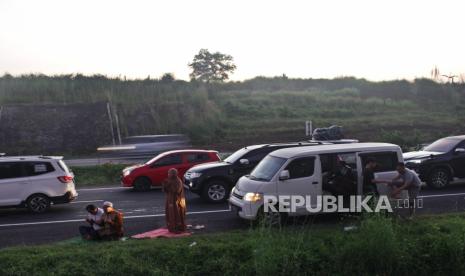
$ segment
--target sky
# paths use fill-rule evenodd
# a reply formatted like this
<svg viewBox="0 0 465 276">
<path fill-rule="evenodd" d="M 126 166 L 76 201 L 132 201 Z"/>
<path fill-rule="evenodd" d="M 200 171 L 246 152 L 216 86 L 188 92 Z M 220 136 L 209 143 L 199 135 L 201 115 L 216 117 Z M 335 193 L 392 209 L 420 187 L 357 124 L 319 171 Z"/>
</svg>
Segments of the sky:
<svg viewBox="0 0 465 276">
<path fill-rule="evenodd" d="M 188 79 L 190 70 L 187 65 L 201 48 L 222 52 L 233 56 L 237 69 L 230 79 L 237 80 L 249 79 L 258 76 L 276 76 L 284 74 L 293 78 L 329 78 L 345 76 L 353 76 L 373 80 L 412 79 L 418 77 L 429 77 L 431 69 L 436 65 L 443 74 L 465 74 L 465 16 L 465 1 L 455 0 L 430 1 L 426 0 L 306 0 L 268 1 L 256 0 L 166 0 L 162 1 L 152 0 L 111 1 L 101 0 L 0 0 L 0 75 L 7 72 L 14 75 L 31 73 L 60 74 L 80 73 L 135 78 L 158 77 L 167 72 L 173 73 L 177 79 Z"/>
</svg>

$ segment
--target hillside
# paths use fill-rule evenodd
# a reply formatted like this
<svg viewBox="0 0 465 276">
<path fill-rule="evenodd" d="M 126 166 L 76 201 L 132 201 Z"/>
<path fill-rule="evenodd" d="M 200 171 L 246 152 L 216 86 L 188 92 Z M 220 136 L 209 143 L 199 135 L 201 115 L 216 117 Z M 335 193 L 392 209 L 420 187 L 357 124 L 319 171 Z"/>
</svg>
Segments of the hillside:
<svg viewBox="0 0 465 276">
<path fill-rule="evenodd" d="M 165 82 L 157 80 L 133 80 L 113 79 L 102 76 L 65 75 L 61 76 L 30 75 L 15 77 L 6 75 L 0 78 L 0 104 L 3 108 L 3 113 L 0 117 L 0 150 L 24 154 L 31 149 L 10 142 L 14 133 L 28 131 L 30 141 L 22 141 L 23 146 L 35 147 L 51 139 L 44 129 L 56 129 L 59 124 L 55 118 L 70 116 L 68 106 L 81 106 L 83 110 L 109 102 L 118 118 L 123 136 L 150 134 L 187 133 L 196 145 L 231 150 L 243 145 L 266 142 L 304 139 L 304 121 L 311 119 L 316 127 L 328 126 L 332 124 L 343 125 L 347 137 L 357 138 L 363 141 L 389 141 L 405 146 L 411 146 L 447 135 L 465 133 L 465 84 L 441 84 L 425 79 L 418 79 L 411 82 L 401 80 L 397 81 L 373 82 L 362 79 L 348 78 L 328 79 L 289 79 L 284 77 L 268 78 L 258 77 L 247 81 L 209 84 L 180 81 Z M 43 149 L 49 153 L 69 152 L 73 154 L 90 153 L 95 144 L 105 144 L 112 140 L 107 123 L 108 118 L 104 107 L 98 113 L 88 113 L 86 119 L 69 120 L 67 131 L 85 132 L 89 135 L 77 135 L 75 139 L 80 139 L 81 144 L 71 140 L 59 143 L 63 147 Z M 37 115 L 30 110 L 44 105 L 62 106 L 34 121 L 35 127 L 31 128 L 26 122 Z M 24 116 L 16 116 L 7 120 L 6 110 L 12 106 L 29 106 L 22 111 Z M 82 143 L 93 144 L 83 148 Z"/>
</svg>

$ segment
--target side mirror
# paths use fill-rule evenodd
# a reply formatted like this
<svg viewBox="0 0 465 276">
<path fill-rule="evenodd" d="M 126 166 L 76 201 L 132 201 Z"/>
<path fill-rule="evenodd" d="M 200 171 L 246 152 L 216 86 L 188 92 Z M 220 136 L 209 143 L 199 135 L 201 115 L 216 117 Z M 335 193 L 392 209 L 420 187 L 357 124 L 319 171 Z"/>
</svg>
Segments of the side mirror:
<svg viewBox="0 0 465 276">
<path fill-rule="evenodd" d="M 241 165 L 249 165 L 249 160 L 247 159 L 240 159 L 239 162 Z"/>
<path fill-rule="evenodd" d="M 281 172 L 279 176 L 279 180 L 281 181 L 288 180 L 290 178 L 290 174 L 288 170 L 285 170 L 281 171 Z"/>
<path fill-rule="evenodd" d="M 456 148 L 455 151 L 455 153 L 465 153 L 465 148 Z"/>
</svg>

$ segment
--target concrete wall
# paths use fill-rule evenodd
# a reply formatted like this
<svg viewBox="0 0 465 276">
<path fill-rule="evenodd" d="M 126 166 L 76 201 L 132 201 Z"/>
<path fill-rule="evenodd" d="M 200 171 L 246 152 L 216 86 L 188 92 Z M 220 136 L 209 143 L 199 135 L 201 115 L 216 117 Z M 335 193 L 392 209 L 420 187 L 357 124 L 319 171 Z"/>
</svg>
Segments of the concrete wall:
<svg viewBox="0 0 465 276">
<path fill-rule="evenodd" d="M 106 144 L 111 144 L 112 140 L 111 134 L 110 123 L 106 107 L 106 103 L 98 103 L 94 104 L 73 104 L 61 105 L 53 104 L 3 105 L 0 117 L 0 152 L 4 152 L 9 155 L 20 154 L 65 154 L 88 153 L 94 152 L 98 146 Z"/>
</svg>

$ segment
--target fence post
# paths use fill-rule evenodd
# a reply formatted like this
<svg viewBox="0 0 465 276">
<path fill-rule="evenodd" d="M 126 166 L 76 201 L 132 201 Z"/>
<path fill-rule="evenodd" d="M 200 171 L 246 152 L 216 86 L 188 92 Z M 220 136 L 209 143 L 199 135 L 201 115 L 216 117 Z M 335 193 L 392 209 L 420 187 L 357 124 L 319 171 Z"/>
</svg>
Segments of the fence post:
<svg viewBox="0 0 465 276">
<path fill-rule="evenodd" d="M 305 124 L 305 135 L 308 136 L 312 136 L 313 130 L 313 128 L 312 121 L 306 121 Z"/>
</svg>

